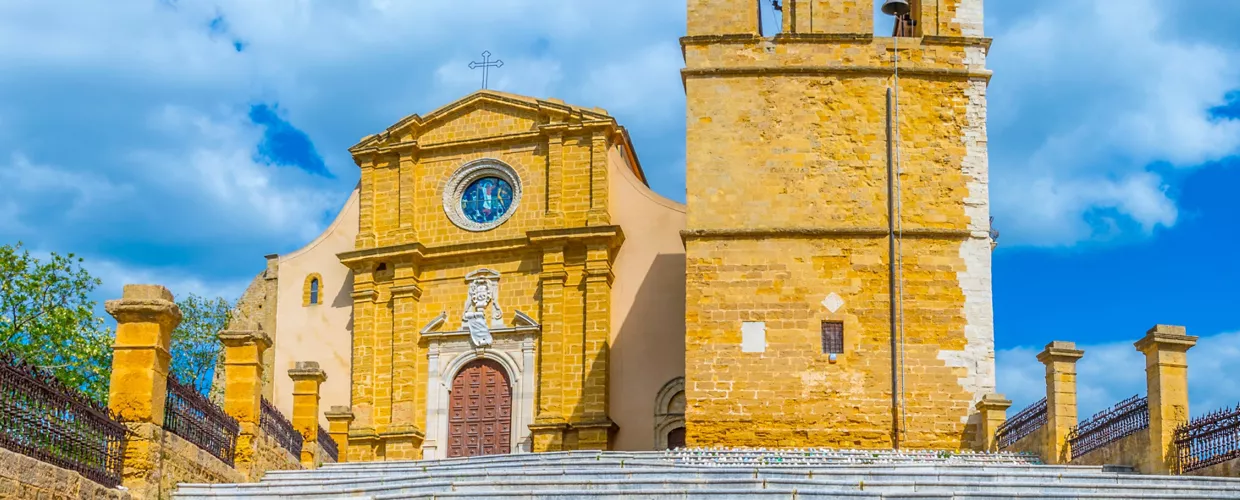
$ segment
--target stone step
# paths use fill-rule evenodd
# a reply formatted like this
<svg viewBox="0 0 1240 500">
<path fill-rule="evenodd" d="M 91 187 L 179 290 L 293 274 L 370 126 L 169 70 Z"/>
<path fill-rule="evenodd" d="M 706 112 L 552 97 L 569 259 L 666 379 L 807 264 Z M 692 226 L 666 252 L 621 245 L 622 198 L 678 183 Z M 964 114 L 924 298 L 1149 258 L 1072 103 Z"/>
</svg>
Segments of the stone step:
<svg viewBox="0 0 1240 500">
<path fill-rule="evenodd" d="M 1057 473 L 1091 473 L 1102 472 L 1102 466 L 1031 466 L 1009 465 L 905 464 L 878 465 L 868 464 L 848 464 L 807 466 L 803 464 L 731 466 L 680 465 L 661 462 L 633 461 L 592 460 L 588 461 L 567 461 L 544 464 L 461 464 L 449 466 L 431 464 L 423 465 L 409 463 L 380 467 L 354 468 L 325 467 L 315 471 L 270 471 L 263 479 L 270 480 L 337 477 L 355 477 L 403 473 L 446 474 L 477 474 L 533 471 L 537 470 L 552 473 L 585 469 L 619 471 L 643 470 L 660 471 L 727 471 L 751 473 L 756 470 L 769 471 L 785 471 L 790 474 L 812 474 L 822 470 L 828 473 L 866 473 L 870 471 L 895 471 L 899 473 L 924 473 L 944 471 L 967 471 L 988 472 L 1033 471 L 1044 474 Z"/>
<path fill-rule="evenodd" d="M 1167 483 L 1167 477 L 1095 472 L 1078 472 L 1058 470 L 995 470 L 991 471 L 959 470 L 916 471 L 906 470 L 837 470 L 833 469 L 801 471 L 752 469 L 747 470 L 691 469 L 678 470 L 658 469 L 573 469 L 541 470 L 448 473 L 422 473 L 411 471 L 395 471 L 390 474 L 369 474 L 344 477 L 338 476 L 317 477 L 311 474 L 293 477 L 264 478 L 260 484 L 274 486 L 290 485 L 357 486 L 403 480 L 444 481 L 454 482 L 480 480 L 499 482 L 526 480 L 547 480 L 587 482 L 631 480 L 654 481 L 682 479 L 703 480 L 833 480 L 852 484 L 888 480 L 906 479 L 923 481 L 946 480 L 1009 484 L 1054 484 L 1099 483 L 1137 485 L 1158 485 Z M 1175 479 L 1180 484 L 1192 486 L 1211 486 L 1240 488 L 1240 479 L 1197 477 L 1180 477 Z"/>
<path fill-rule="evenodd" d="M 887 450 L 762 451 L 756 450 L 695 450 L 691 451 L 651 452 L 614 452 L 586 451 L 510 454 L 422 461 L 393 461 L 373 463 L 355 463 L 333 464 L 332 468 L 368 467 L 378 464 L 449 464 L 467 462 L 542 462 L 562 460 L 566 458 L 594 458 L 603 457 L 628 460 L 635 459 L 668 461 L 680 463 L 718 463 L 730 461 L 757 462 L 778 462 L 796 460 L 834 463 L 838 462 L 875 461 L 886 463 L 902 463 L 906 462 L 925 463 L 950 462 L 1039 464 L 1037 457 L 1028 454 L 959 452 L 947 454 L 942 452 L 894 452 Z"/>
<path fill-rule="evenodd" d="M 463 481 L 429 480 L 418 478 L 387 479 L 360 484 L 320 483 L 266 483 L 224 486 L 182 486 L 174 497 L 183 500 L 196 499 L 333 498 L 342 494 L 379 496 L 384 495 L 418 495 L 442 492 L 471 492 L 484 496 L 494 494 L 518 492 L 550 494 L 562 491 L 644 491 L 667 490 L 687 491 L 705 489 L 749 490 L 790 489 L 798 491 L 873 492 L 886 494 L 983 492 L 1002 491 L 1015 495 L 1026 496 L 1049 492 L 1068 494 L 1130 494 L 1145 495 L 1184 494 L 1204 496 L 1210 498 L 1240 498 L 1240 481 L 1229 485 L 1206 485 L 1170 480 L 1159 483 L 1136 484 L 1104 477 L 1078 481 L 1054 481 L 1044 477 L 1042 481 L 1025 481 L 997 476 L 977 478 L 932 477 L 854 481 L 831 479 L 720 479 L 678 478 L 602 479 L 595 481 L 553 479 L 513 479 L 502 481 L 486 479 Z"/>
</svg>

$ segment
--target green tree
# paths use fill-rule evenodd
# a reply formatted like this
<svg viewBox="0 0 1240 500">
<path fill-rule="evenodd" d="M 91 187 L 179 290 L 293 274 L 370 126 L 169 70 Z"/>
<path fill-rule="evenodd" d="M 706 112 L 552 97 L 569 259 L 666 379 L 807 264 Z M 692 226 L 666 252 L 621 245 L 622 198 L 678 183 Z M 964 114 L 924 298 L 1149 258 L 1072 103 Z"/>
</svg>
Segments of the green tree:
<svg viewBox="0 0 1240 500">
<path fill-rule="evenodd" d="M 232 316 L 232 306 L 229 301 L 221 297 L 210 299 L 191 294 L 177 303 L 182 313 L 182 321 L 172 334 L 172 355 L 171 370 L 178 380 L 193 387 L 202 394 L 206 395 L 211 385 L 218 355 L 221 349 L 217 334 L 226 328 Z"/>
<path fill-rule="evenodd" d="M 14 354 L 27 362 L 48 370 L 65 385 L 82 389 L 87 396 L 101 402 L 106 401 L 111 362 L 111 346 L 114 334 L 95 313 L 96 303 L 87 296 L 101 283 L 81 266 L 83 260 L 73 254 L 61 255 L 54 253 L 44 262 L 33 256 L 19 244 L 0 246 L 0 350 Z"/>
</svg>

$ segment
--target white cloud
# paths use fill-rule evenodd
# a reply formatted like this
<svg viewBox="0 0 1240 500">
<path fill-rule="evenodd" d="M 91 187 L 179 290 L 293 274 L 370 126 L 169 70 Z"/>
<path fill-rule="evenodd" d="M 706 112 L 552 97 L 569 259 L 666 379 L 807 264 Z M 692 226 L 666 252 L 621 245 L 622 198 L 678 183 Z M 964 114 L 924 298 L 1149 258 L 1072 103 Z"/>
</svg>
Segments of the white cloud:
<svg viewBox="0 0 1240 500">
<path fill-rule="evenodd" d="M 1078 416 L 1082 420 L 1130 396 L 1146 394 L 1144 356 L 1134 348 L 1135 339 L 1128 341 L 1076 346 L 1086 352 L 1077 365 Z M 1193 417 L 1222 407 L 1233 407 L 1240 403 L 1240 386 L 1220 382 L 1219 375 L 1233 371 L 1232 367 L 1240 365 L 1240 331 L 1200 337 L 1197 345 L 1188 351 L 1190 408 Z M 1041 348 L 1019 347 L 996 352 L 998 391 L 1013 401 L 1010 415 L 1045 396 L 1045 367 L 1035 359 Z"/>
<path fill-rule="evenodd" d="M 207 298 L 222 297 L 230 301 L 236 301 L 249 285 L 253 277 L 246 279 L 209 281 L 199 276 L 174 268 L 136 267 L 114 261 L 104 260 L 93 260 L 88 258 L 84 264 L 88 266 L 92 275 L 100 279 L 102 285 L 94 291 L 93 298 L 100 304 L 107 300 L 116 299 L 122 296 L 123 286 L 127 284 L 155 284 L 163 286 L 173 293 L 175 299 L 180 300 L 192 294 Z"/>
<path fill-rule="evenodd" d="M 1121 227 L 1134 226 L 1148 235 L 1154 228 L 1174 226 L 1179 214 L 1166 181 L 1148 168 L 1160 162 L 1184 169 L 1240 153 L 1240 120 L 1212 119 L 1208 109 L 1224 103 L 1227 92 L 1240 88 L 1240 57 L 1222 43 L 1179 38 L 1167 25 L 1174 6 L 1150 0 L 1126 1 L 1121 9 L 1108 0 L 1058 0 L 1031 4 L 1030 11 L 1011 16 L 1016 20 L 987 33 L 996 39 L 988 61 L 996 73 L 991 88 L 992 201 L 1007 242 L 1037 245 L 1066 245 L 1096 237 L 1109 237 Z"/>
</svg>

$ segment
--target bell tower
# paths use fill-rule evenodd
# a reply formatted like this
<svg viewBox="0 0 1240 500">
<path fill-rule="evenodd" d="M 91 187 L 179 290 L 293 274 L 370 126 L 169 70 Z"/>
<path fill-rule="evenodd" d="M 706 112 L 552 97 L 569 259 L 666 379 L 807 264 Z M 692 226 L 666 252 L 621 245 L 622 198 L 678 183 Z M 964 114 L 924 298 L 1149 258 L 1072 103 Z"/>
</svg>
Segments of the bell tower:
<svg viewBox="0 0 1240 500">
<path fill-rule="evenodd" d="M 995 389 L 986 130 L 987 40 L 982 33 L 982 0 L 910 0 L 899 37 L 875 36 L 872 0 L 782 0 L 782 32 L 770 38 L 759 35 L 759 0 L 688 0 L 688 28 L 682 43 L 686 66 L 682 72 L 687 96 L 687 176 L 686 428 L 688 446 L 728 446 L 950 449 L 973 448 L 977 423 L 973 404 Z"/>
</svg>

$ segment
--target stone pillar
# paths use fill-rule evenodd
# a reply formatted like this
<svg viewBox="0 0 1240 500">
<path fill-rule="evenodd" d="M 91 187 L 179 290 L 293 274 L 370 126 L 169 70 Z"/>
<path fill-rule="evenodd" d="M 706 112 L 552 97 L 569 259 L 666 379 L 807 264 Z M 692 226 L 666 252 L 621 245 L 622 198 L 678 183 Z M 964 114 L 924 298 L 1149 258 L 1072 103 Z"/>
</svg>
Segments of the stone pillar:
<svg viewBox="0 0 1240 500">
<path fill-rule="evenodd" d="M 240 432 L 236 443 L 235 468 L 253 482 L 262 471 L 251 470 L 257 462 L 257 451 L 261 413 L 263 366 L 262 362 L 265 351 L 272 346 L 269 338 L 263 331 L 254 330 L 250 331 L 224 331 L 217 336 L 224 346 L 225 368 L 224 411 L 238 421 Z"/>
<path fill-rule="evenodd" d="M 1075 343 L 1062 341 L 1052 341 L 1036 358 L 1046 366 L 1047 422 L 1047 432 L 1043 459 L 1050 464 L 1058 464 L 1067 463 L 1071 458 L 1068 440 L 1071 429 L 1077 425 L 1076 368 L 1076 362 L 1082 357 L 1084 352 L 1075 348 Z"/>
<path fill-rule="evenodd" d="M 326 379 L 326 375 L 317 362 L 297 362 L 294 368 L 288 371 L 288 375 L 293 381 L 293 409 L 291 422 L 294 428 L 301 433 L 303 440 L 303 445 L 300 459 L 302 466 L 308 469 L 316 468 L 321 461 L 321 457 L 317 457 L 318 425 L 318 420 L 320 396 L 320 386 Z"/>
<path fill-rule="evenodd" d="M 159 480 L 159 461 L 170 358 L 171 333 L 181 320 L 181 313 L 168 289 L 157 285 L 124 285 L 122 299 L 106 301 L 105 310 L 117 320 L 116 338 L 113 348 L 113 359 L 108 405 L 132 432 L 125 449 L 122 484 L 132 492 L 136 498 L 153 498 L 151 490 L 157 495 Z"/>
<path fill-rule="evenodd" d="M 324 415 L 329 423 L 329 427 L 328 432 L 337 445 L 338 453 L 337 462 L 343 463 L 348 461 L 349 434 L 349 428 L 354 418 L 350 408 L 346 406 L 332 406 Z"/>
<path fill-rule="evenodd" d="M 1196 344 L 1197 336 L 1187 336 L 1185 326 L 1157 325 L 1147 331 L 1147 335 L 1133 345 L 1146 356 L 1146 365 L 1150 445 L 1146 462 L 1147 469 L 1141 472 L 1149 474 L 1170 474 L 1177 470 L 1177 456 L 1174 446 L 1174 431 L 1189 420 L 1189 409 L 1187 379 L 1187 351 Z"/>
<path fill-rule="evenodd" d="M 607 156 L 607 130 L 598 129 L 590 137 L 590 207 L 587 213 L 587 224 L 591 226 L 610 225 L 610 220 L 608 209 L 608 170 L 609 162 Z"/>
<path fill-rule="evenodd" d="M 988 452 L 997 450 L 997 444 L 995 437 L 996 432 L 1006 419 L 1006 411 L 1013 403 L 1001 394 L 986 394 L 975 406 L 980 415 L 980 419 L 976 441 L 977 450 Z"/>
</svg>

